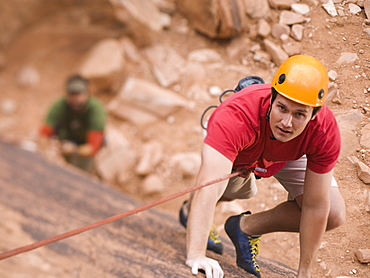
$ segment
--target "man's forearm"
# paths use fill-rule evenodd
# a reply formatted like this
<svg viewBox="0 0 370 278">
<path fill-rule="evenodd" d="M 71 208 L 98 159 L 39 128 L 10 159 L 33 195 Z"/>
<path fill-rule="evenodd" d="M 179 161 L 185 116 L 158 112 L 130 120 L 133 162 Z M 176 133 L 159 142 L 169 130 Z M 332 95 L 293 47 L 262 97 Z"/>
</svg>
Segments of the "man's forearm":
<svg viewBox="0 0 370 278">
<path fill-rule="evenodd" d="M 216 197 L 212 198 L 212 194 L 206 194 L 210 192 L 209 188 L 208 190 L 200 190 L 194 194 L 188 219 L 187 230 L 187 258 L 192 259 L 201 256 L 205 256 L 207 245 L 207 240 L 213 221 L 214 214 L 215 208 L 217 201 Z"/>
<path fill-rule="evenodd" d="M 326 229 L 329 211 L 329 207 L 326 205 L 320 208 L 312 208 L 308 209 L 303 207 L 301 220 L 300 227 L 300 259 L 298 277 L 301 278 L 311 277 L 311 270 L 312 262 L 316 259 L 318 251 L 324 235 Z"/>
</svg>

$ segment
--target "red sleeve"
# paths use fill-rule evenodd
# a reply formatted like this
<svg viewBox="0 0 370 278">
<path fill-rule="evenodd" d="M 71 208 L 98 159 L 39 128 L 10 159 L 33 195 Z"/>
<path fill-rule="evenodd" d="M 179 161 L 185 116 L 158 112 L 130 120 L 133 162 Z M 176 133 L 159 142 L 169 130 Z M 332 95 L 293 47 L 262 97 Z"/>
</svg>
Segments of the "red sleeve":
<svg viewBox="0 0 370 278">
<path fill-rule="evenodd" d="M 307 167 L 311 170 L 317 173 L 326 173 L 333 169 L 338 160 L 341 149 L 341 140 L 340 131 L 337 123 L 334 116 L 330 110 L 324 105 L 323 110 L 318 113 L 317 118 L 318 122 L 322 117 L 321 122 L 322 122 L 319 128 L 312 131 L 315 136 L 310 142 L 309 146 L 307 150 Z"/>
<path fill-rule="evenodd" d="M 89 131 L 87 135 L 87 144 L 91 145 L 93 148 L 93 154 L 95 154 L 100 148 L 103 142 L 103 132 L 101 131 Z"/>
<path fill-rule="evenodd" d="M 39 131 L 40 135 L 46 136 L 47 137 L 51 137 L 54 133 L 55 131 L 53 127 L 46 124 L 42 125 Z"/>
</svg>

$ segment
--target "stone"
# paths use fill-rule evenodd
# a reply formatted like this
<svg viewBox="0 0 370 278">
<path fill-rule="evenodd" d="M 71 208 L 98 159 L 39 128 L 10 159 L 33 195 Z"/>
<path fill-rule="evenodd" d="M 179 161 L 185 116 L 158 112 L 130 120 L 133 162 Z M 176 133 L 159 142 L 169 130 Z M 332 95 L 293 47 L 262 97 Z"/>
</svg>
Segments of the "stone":
<svg viewBox="0 0 370 278">
<path fill-rule="evenodd" d="M 258 36 L 259 36 L 263 38 L 267 37 L 271 32 L 271 28 L 269 23 L 264 19 L 260 19 L 258 22 L 258 32 L 257 30 Z"/>
<path fill-rule="evenodd" d="M 250 18 L 254 19 L 258 19 L 263 18 L 267 19 L 270 15 L 271 14 L 269 5 L 268 0 L 244 0 L 246 13 Z"/>
<path fill-rule="evenodd" d="M 364 8 L 365 14 L 367 19 L 370 19 L 370 0 L 365 0 L 364 4 Z"/>
<path fill-rule="evenodd" d="M 16 84 L 20 87 L 34 87 L 38 85 L 39 85 L 41 79 L 39 71 L 34 67 L 30 65 L 25 65 L 20 68 L 20 69 L 16 74 Z"/>
<path fill-rule="evenodd" d="M 293 0 L 269 0 L 270 5 L 272 8 L 279 9 L 290 9 L 293 3 L 294 3 Z"/>
<path fill-rule="evenodd" d="M 291 31 L 291 37 L 298 41 L 301 41 L 303 37 L 303 33 L 304 27 L 300 24 L 294 24 L 293 26 L 292 24 Z"/>
<path fill-rule="evenodd" d="M 207 85 L 198 83 L 191 86 L 186 92 L 186 97 L 194 101 L 199 105 L 203 105 L 203 104 L 207 103 L 212 100 L 209 93 L 207 91 Z M 215 87 L 217 86 L 213 86 L 211 87 Z"/>
<path fill-rule="evenodd" d="M 244 13 L 245 9 L 245 5 L 243 0 L 226 1 L 220 0 L 206 0 L 200 1 L 178 0 L 176 4 L 180 12 L 187 18 L 189 22 L 194 28 L 194 29 L 208 37 L 213 38 L 222 38 L 220 39 L 232 38 L 244 32 L 247 28 L 247 24 L 246 17 Z"/>
<path fill-rule="evenodd" d="M 370 249 L 359 249 L 355 252 L 357 259 L 358 259 L 360 263 L 370 263 Z"/>
<path fill-rule="evenodd" d="M 330 81 L 334 81 L 336 80 L 338 76 L 337 72 L 333 70 L 329 70 L 328 75 Z"/>
<path fill-rule="evenodd" d="M 297 13 L 304 15 L 308 15 L 310 11 L 310 7 L 309 6 L 305 4 L 293 3 L 291 6 L 292 10 Z"/>
<path fill-rule="evenodd" d="M 370 124 L 368 124 L 361 128 L 361 134 L 362 134 L 360 142 L 362 146 L 368 149 L 370 149 Z"/>
<path fill-rule="evenodd" d="M 139 159 L 139 163 L 137 165 L 135 169 L 135 173 L 138 175 L 144 176 L 148 175 L 154 171 L 156 166 L 159 164 L 162 159 L 163 155 L 163 148 L 162 144 L 158 141 L 153 140 L 144 144 L 143 143 L 141 154 Z"/>
<path fill-rule="evenodd" d="M 280 66 L 285 60 L 289 58 L 288 54 L 279 46 L 267 39 L 266 38 L 263 42 L 265 47 L 267 51 L 271 56 L 272 61 L 278 66 Z"/>
<path fill-rule="evenodd" d="M 359 139 L 354 132 L 364 117 L 362 113 L 357 110 L 353 110 L 348 111 L 344 111 L 340 113 L 336 113 L 335 116 L 340 130 L 341 136 L 342 146 L 340 155 L 340 159 L 347 157 L 353 153 L 353 150 L 361 148 L 360 144 Z"/>
<path fill-rule="evenodd" d="M 103 148 L 96 154 L 95 161 L 95 168 L 97 173 L 104 181 L 112 183 L 116 183 L 116 182 L 120 184 L 124 183 L 129 179 L 137 160 L 137 155 L 135 151 L 131 146 L 129 142 L 123 135 L 120 131 L 116 129 L 109 126 L 106 130 L 107 145 Z"/>
<path fill-rule="evenodd" d="M 168 0 L 153 0 L 153 1 L 155 4 L 160 10 L 161 11 L 170 14 L 174 14 L 176 11 L 176 5 L 174 1 Z"/>
<path fill-rule="evenodd" d="M 135 78 L 128 78 L 124 85 L 120 88 L 118 95 L 112 100 L 113 104 L 108 104 L 116 107 L 117 108 L 124 104 L 133 106 L 161 118 L 165 118 L 176 111 L 180 110 L 188 105 L 188 101 L 184 98 L 169 90 L 160 87 L 153 83 L 143 80 Z"/>
<path fill-rule="evenodd" d="M 127 121 L 134 125 L 138 127 L 144 127 L 154 123 L 158 121 L 159 117 L 138 107 L 135 107 L 129 104 L 127 104 L 122 101 L 118 99 L 113 99 L 108 103 L 107 107 L 107 111 L 114 116 L 121 120 Z"/>
<path fill-rule="evenodd" d="M 282 38 L 280 37 L 284 34 L 289 36 L 290 34 L 290 30 L 289 26 L 285 25 L 286 24 L 282 24 L 276 23 L 278 24 L 274 24 L 272 27 L 271 33 L 273 37 L 278 38 Z"/>
<path fill-rule="evenodd" d="M 346 64 L 354 63 L 357 59 L 358 61 L 358 55 L 356 53 L 352 53 L 344 52 L 346 53 L 342 53 L 337 61 L 337 62 L 339 65 Z"/>
<path fill-rule="evenodd" d="M 265 64 L 267 65 L 271 59 L 271 55 L 268 53 L 264 51 L 260 50 L 256 51 L 255 51 L 253 55 L 253 60 L 260 63 Z"/>
<path fill-rule="evenodd" d="M 302 53 L 302 47 L 300 43 L 296 42 L 287 42 L 289 43 L 284 43 L 282 46 L 283 50 L 290 56 L 297 55 Z"/>
<path fill-rule="evenodd" d="M 332 0 L 331 0 L 327 1 L 328 2 L 322 4 L 322 6 L 329 15 L 333 16 L 333 17 L 338 15 L 338 13 L 334 4 Z"/>
<path fill-rule="evenodd" d="M 345 130 L 349 130 L 353 131 L 357 129 L 359 126 L 360 122 L 364 119 L 364 115 L 356 109 L 352 109 L 352 110 L 340 112 L 335 114 L 336 119 L 338 123 L 340 129 Z"/>
<path fill-rule="evenodd" d="M 176 154 L 171 157 L 171 161 L 174 166 L 176 170 L 180 174 L 185 177 L 191 177 L 196 176 L 198 172 L 201 164 L 201 157 L 199 153 L 197 152 L 187 152 L 183 153 L 180 153 Z"/>
<path fill-rule="evenodd" d="M 361 13 L 362 9 L 359 6 L 352 3 L 350 3 L 348 4 L 349 10 L 349 12 L 352 14 L 356 14 L 356 15 L 360 13 Z"/>
<path fill-rule="evenodd" d="M 83 76 L 89 79 L 100 78 L 110 78 L 114 74 L 121 71 L 124 65 L 124 59 L 120 42 L 117 39 L 104 39 L 98 42 L 89 52 L 82 63 L 79 68 L 79 73 Z"/>
<path fill-rule="evenodd" d="M 370 184 L 370 168 L 364 163 L 360 161 L 357 164 L 356 162 L 358 176 L 360 180 L 366 184 Z"/>
<path fill-rule="evenodd" d="M 134 0 L 110 0 L 113 6 L 116 19 L 124 23 L 129 31 L 130 35 L 138 46 L 144 46 L 152 44 L 158 41 L 158 35 L 168 23 L 168 19 L 164 19 L 165 16 L 160 12 L 159 8 L 155 5 L 153 1 L 149 0 L 142 0 L 138 1 Z"/>
<path fill-rule="evenodd" d="M 364 28 L 364 33 L 368 35 L 370 38 L 370 28 Z"/>
<path fill-rule="evenodd" d="M 146 49 L 145 52 L 147 58 L 151 63 L 152 70 L 157 80 L 162 87 L 168 87 L 179 81 L 182 74 L 184 70 L 185 64 L 185 60 L 171 47 L 163 45 L 157 44 L 153 46 Z"/>
<path fill-rule="evenodd" d="M 333 101 L 334 98 L 338 96 L 338 85 L 334 82 L 329 82 L 328 91 L 327 98 L 326 96 L 325 103 L 330 103 L 328 102 Z"/>
<path fill-rule="evenodd" d="M 357 164 L 359 161 L 359 159 L 355 156 L 351 156 L 347 157 L 349 161 L 353 164 Z"/>
<path fill-rule="evenodd" d="M 219 97 L 222 93 L 223 92 L 221 88 L 218 86 L 211 86 L 208 91 L 210 96 L 215 97 Z"/>
<path fill-rule="evenodd" d="M 187 58 L 189 62 L 208 63 L 217 63 L 223 60 L 221 55 L 216 51 L 212 49 L 204 48 L 202 49 L 198 49 L 194 50 L 189 53 Z"/>
<path fill-rule="evenodd" d="M 127 37 L 125 37 L 119 40 L 119 41 L 123 50 L 124 56 L 129 60 L 137 63 L 141 61 L 141 55 L 137 48 L 131 39 Z"/>
<path fill-rule="evenodd" d="M 206 69 L 201 63 L 195 62 L 187 62 L 185 68 L 184 75 L 183 73 L 182 80 L 183 84 L 188 85 L 194 84 L 197 83 L 202 83 L 205 79 L 207 75 Z"/>
<path fill-rule="evenodd" d="M 161 193 L 165 190 L 165 186 L 163 181 L 160 176 L 156 175 L 157 174 L 153 174 L 148 176 L 143 180 L 141 187 L 141 189 L 145 195 L 152 195 Z"/>
<path fill-rule="evenodd" d="M 11 115 L 15 113 L 17 109 L 17 102 L 15 100 L 8 98 L 6 98 L 2 100 L 0 104 L 0 112 L 6 115 Z"/>
<path fill-rule="evenodd" d="M 285 11 L 285 10 L 281 12 L 279 18 L 279 22 L 280 24 L 289 25 L 297 24 L 306 22 L 306 18 L 302 15 L 291 11 Z"/>
<path fill-rule="evenodd" d="M 227 47 L 227 53 L 229 58 L 233 58 L 242 56 L 247 54 L 251 44 L 251 39 L 247 36 L 244 36 L 240 37 L 233 39 Z"/>
</svg>

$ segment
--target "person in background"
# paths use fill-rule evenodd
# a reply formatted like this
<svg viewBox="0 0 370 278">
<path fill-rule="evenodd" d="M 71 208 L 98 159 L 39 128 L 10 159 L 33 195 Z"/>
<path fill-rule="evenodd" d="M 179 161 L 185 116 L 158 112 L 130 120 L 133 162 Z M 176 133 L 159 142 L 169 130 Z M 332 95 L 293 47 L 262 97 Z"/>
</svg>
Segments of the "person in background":
<svg viewBox="0 0 370 278">
<path fill-rule="evenodd" d="M 201 268 L 205 273 L 207 278 L 220 278 L 224 276 L 222 268 L 217 261 L 206 256 L 206 248 L 221 254 L 223 249 L 222 243 L 212 224 L 217 202 L 251 198 L 257 194 L 256 178 L 273 176 L 281 183 L 288 193 L 288 200 L 271 209 L 253 214 L 248 211 L 226 219 L 225 230 L 236 248 L 236 262 L 238 266 L 257 277 L 261 277 L 261 271 L 257 259 L 261 235 L 274 232 L 298 232 L 300 236 L 300 258 L 298 272 L 298 278 L 311 278 L 311 270 L 325 232 L 341 225 L 345 220 L 345 204 L 333 174 L 334 168 L 340 154 L 341 140 L 338 125 L 331 111 L 324 103 L 328 90 L 328 74 L 323 64 L 313 57 L 305 55 L 298 55 L 288 58 L 276 71 L 271 84 L 254 84 L 240 90 L 225 100 L 212 114 L 208 122 L 206 135 L 202 149 L 202 161 L 196 183 L 201 184 L 242 169 L 248 169 L 243 174 L 195 191 L 180 209 L 180 222 L 187 227 L 187 257 L 186 262 L 195 276 Z"/>
<path fill-rule="evenodd" d="M 69 77 L 66 83 L 66 95 L 58 99 L 51 105 L 43 124 L 40 129 L 40 136 L 39 145 L 40 151 L 48 157 L 48 147 L 50 147 L 50 138 L 56 138 L 58 142 L 60 152 L 67 162 L 86 171 L 91 172 L 93 168 L 94 156 L 103 145 L 106 114 L 104 107 L 98 99 L 90 96 L 88 80 L 79 75 L 74 75 Z"/>
</svg>

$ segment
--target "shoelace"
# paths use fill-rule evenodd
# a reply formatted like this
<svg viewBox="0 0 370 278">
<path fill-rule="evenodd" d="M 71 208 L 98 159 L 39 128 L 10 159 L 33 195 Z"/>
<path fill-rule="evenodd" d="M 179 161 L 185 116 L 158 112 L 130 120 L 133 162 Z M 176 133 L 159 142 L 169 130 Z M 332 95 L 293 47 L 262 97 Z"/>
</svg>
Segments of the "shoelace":
<svg viewBox="0 0 370 278">
<path fill-rule="evenodd" d="M 219 237 L 218 233 L 214 226 L 213 225 L 210 231 L 209 236 L 209 237 L 215 244 L 220 243 L 221 243 L 221 241 Z"/>
<path fill-rule="evenodd" d="M 256 260 L 255 259 L 259 252 L 259 243 L 261 238 L 260 237 L 256 237 L 254 238 L 250 236 L 249 237 L 249 242 L 251 246 L 250 251 L 251 249 L 251 253 L 253 264 L 253 266 L 257 269 L 255 270 L 259 271 L 259 266 Z"/>
</svg>

